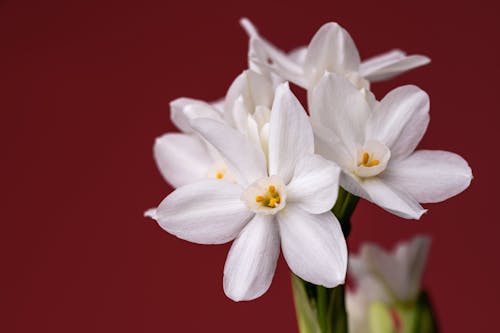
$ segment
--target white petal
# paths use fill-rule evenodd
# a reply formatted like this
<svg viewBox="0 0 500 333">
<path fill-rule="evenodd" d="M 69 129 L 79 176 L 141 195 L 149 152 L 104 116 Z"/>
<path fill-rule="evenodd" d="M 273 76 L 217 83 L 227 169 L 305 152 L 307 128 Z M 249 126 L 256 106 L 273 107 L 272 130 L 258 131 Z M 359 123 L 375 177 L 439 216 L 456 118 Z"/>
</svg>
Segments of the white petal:
<svg viewBox="0 0 500 333">
<path fill-rule="evenodd" d="M 241 185 L 245 186 L 267 175 L 266 168 L 266 161 L 262 150 L 258 147 L 249 139 L 234 129 L 219 122 L 209 119 L 197 119 L 192 122 L 192 127 L 196 130 L 211 144 L 219 151 L 234 176 Z"/>
<path fill-rule="evenodd" d="M 385 183 L 380 179 L 374 176 L 373 178 L 365 179 L 361 184 L 363 188 L 369 196 L 369 200 L 390 212 L 398 216 L 409 219 L 419 219 L 426 210 L 422 208 L 416 200 L 407 194 L 392 187 Z"/>
<path fill-rule="evenodd" d="M 237 124 L 237 115 L 234 115 L 235 104 L 238 99 L 242 99 L 244 110 L 247 114 L 253 114 L 257 106 L 264 106 L 270 108 L 273 100 L 274 90 L 270 78 L 250 70 L 244 70 L 233 82 L 228 90 L 225 100 L 224 113 L 225 118 L 228 123 L 232 125 Z"/>
<path fill-rule="evenodd" d="M 309 44 L 304 66 L 304 71 L 310 80 L 309 83 L 313 84 L 319 80 L 323 75 L 325 71 L 343 74 L 350 72 L 358 72 L 360 61 L 359 53 L 351 37 L 346 30 L 336 23 L 331 22 L 323 25 L 316 33 Z"/>
<path fill-rule="evenodd" d="M 294 202 L 297 206 L 306 211 L 313 214 L 319 214 L 331 210 L 334 205 L 337 198 L 339 181 L 340 168 L 335 164 L 318 155 L 314 154 L 305 157 L 298 161 L 293 177 L 287 187 L 287 199 L 289 203 Z"/>
<path fill-rule="evenodd" d="M 354 162 L 351 154 L 332 130 L 323 126 L 324 125 L 314 122 L 312 124 L 315 137 L 315 153 L 319 154 L 329 160 L 333 161 L 337 164 L 343 169 L 348 170 L 352 170 Z"/>
<path fill-rule="evenodd" d="M 287 184 L 291 178 L 297 161 L 305 156 L 314 153 L 314 138 L 311 125 L 309 121 L 308 117 L 300 103 L 290 90 L 288 83 L 284 83 L 276 89 L 275 98 L 271 112 L 269 142 L 269 175 L 279 175 L 283 180 Z"/>
<path fill-rule="evenodd" d="M 442 151 L 418 150 L 404 160 L 395 162 L 386 170 L 382 176 L 384 180 L 392 186 L 404 190 L 419 202 L 424 203 L 431 203 L 443 201 L 465 190 L 470 184 L 472 177 L 472 171 L 468 164 L 463 158 L 456 154 L 450 152 Z"/>
<path fill-rule="evenodd" d="M 399 159 L 408 156 L 416 147 L 420 141 L 426 130 L 429 122 L 429 97 L 424 91 L 415 86 L 409 85 L 397 88 L 388 93 L 375 108 L 366 126 L 366 140 L 377 140 L 390 147 L 392 159 Z"/>
<path fill-rule="evenodd" d="M 362 179 L 352 174 L 346 172 L 342 172 L 340 178 L 340 186 L 349 192 L 356 196 L 363 198 L 367 200 L 371 200 L 370 197 L 361 185 Z"/>
<path fill-rule="evenodd" d="M 338 221 L 331 212 L 320 214 L 311 214 L 289 203 L 286 208 L 277 214 L 279 225 L 283 254 L 290 268 L 296 275 L 309 282 L 331 288 L 344 283 L 347 266 L 347 249 L 345 240 Z"/>
<path fill-rule="evenodd" d="M 404 72 L 430 63 L 430 59 L 428 57 L 421 55 L 413 55 L 407 56 L 402 50 L 392 50 L 392 51 L 373 57 L 362 62 L 360 66 L 360 74 L 372 82 L 386 80 L 398 75 Z"/>
<path fill-rule="evenodd" d="M 424 271 L 430 244 L 430 237 L 418 236 L 413 238 L 410 242 L 400 244 L 396 249 L 395 256 L 397 258 L 399 265 L 403 266 L 403 270 L 405 275 L 404 282 L 395 287 L 394 290 L 401 300 L 411 300 L 416 298 L 421 288 L 421 279 Z"/>
<path fill-rule="evenodd" d="M 157 209 L 155 218 L 161 227 L 170 233 L 182 239 L 201 244 L 220 244 L 230 241 L 236 237 L 253 215 L 240 199 L 242 190 L 240 186 L 219 180 L 203 180 L 198 182 L 180 187 L 165 198 Z"/>
<path fill-rule="evenodd" d="M 191 133 L 192 129 L 190 123 L 191 120 L 197 118 L 208 118 L 220 121 L 222 120 L 219 110 L 214 106 L 203 101 L 189 98 L 178 98 L 171 102 L 170 103 L 171 120 L 180 130 L 186 133 Z"/>
<path fill-rule="evenodd" d="M 384 301 L 390 300 L 395 301 L 413 301 L 417 296 L 421 286 L 421 279 L 424 269 L 430 242 L 429 237 L 417 236 L 409 242 L 399 243 L 393 252 L 388 252 L 374 244 L 364 244 L 358 257 L 354 256 L 349 259 L 349 271 L 355 278 L 361 286 L 360 287 L 366 291 L 366 287 L 373 288 L 376 283 L 386 289 L 372 295 L 373 300 Z"/>
<path fill-rule="evenodd" d="M 280 249 L 280 245 L 279 234 L 277 224 L 273 217 L 257 214 L 247 225 L 235 241 L 232 246 L 225 264 L 224 271 L 224 290 L 227 296 L 236 301 L 247 300 L 251 300 L 259 297 L 267 291 L 271 283 L 273 278 Z"/>
<path fill-rule="evenodd" d="M 365 125 L 371 112 L 368 104 L 363 94 L 344 77 L 333 73 L 324 76 L 313 91 L 311 101 L 311 121 L 315 124 L 319 124 L 332 130 L 349 152 L 353 153 L 352 160 L 355 161 L 356 146 L 364 144 L 364 137 Z"/>
<path fill-rule="evenodd" d="M 170 133 L 157 138 L 154 145 L 154 157 L 158 168 L 165 179 L 169 183 L 174 187 L 179 187 L 202 179 L 208 176 L 208 172 L 215 164 L 206 143 L 196 134 L 188 134 Z"/>
<path fill-rule="evenodd" d="M 307 54 L 307 46 L 303 46 L 293 49 L 292 51 L 288 52 L 288 55 L 289 59 L 290 59 L 302 67 L 305 62 L 305 61 Z"/>
<path fill-rule="evenodd" d="M 155 221 L 157 216 L 156 213 L 156 208 L 151 208 L 144 212 L 144 217 L 148 217 L 152 219 L 155 219 Z"/>
<path fill-rule="evenodd" d="M 284 80 L 288 80 L 300 86 L 305 87 L 303 75 L 302 67 L 296 63 L 293 59 L 288 57 L 288 56 L 265 39 L 261 37 L 253 24 L 246 18 L 241 18 L 240 23 L 247 33 L 250 39 L 248 55 L 249 59 L 249 67 L 262 74 L 266 74 L 272 72 L 281 76 Z"/>
</svg>

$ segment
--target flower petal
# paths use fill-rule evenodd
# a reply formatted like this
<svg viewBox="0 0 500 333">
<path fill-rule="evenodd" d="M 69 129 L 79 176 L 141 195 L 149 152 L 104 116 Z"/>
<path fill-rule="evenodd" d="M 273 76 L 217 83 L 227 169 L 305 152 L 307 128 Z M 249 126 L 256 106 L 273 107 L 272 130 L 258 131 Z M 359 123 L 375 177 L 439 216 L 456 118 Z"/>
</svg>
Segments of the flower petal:
<svg viewBox="0 0 500 333">
<path fill-rule="evenodd" d="M 302 67 L 305 62 L 305 61 L 307 54 L 307 46 L 302 46 L 297 48 L 296 48 L 288 52 L 288 58 L 295 62 L 296 63 Z"/>
<path fill-rule="evenodd" d="M 277 224 L 273 217 L 257 214 L 247 225 L 233 243 L 224 267 L 224 290 L 227 296 L 236 301 L 251 300 L 259 297 L 267 291 L 271 283 L 273 278 L 280 249 L 280 245 L 279 234 Z"/>
<path fill-rule="evenodd" d="M 174 99 L 170 104 L 171 120 L 182 132 L 189 133 L 193 131 L 190 124 L 190 120 L 197 118 L 208 118 L 220 121 L 222 120 L 219 110 L 213 105 L 211 105 L 203 101 L 189 98 L 183 98 Z"/>
<path fill-rule="evenodd" d="M 303 158 L 298 161 L 293 177 L 287 187 L 287 203 L 294 202 L 297 206 L 306 211 L 313 214 L 319 214 L 330 210 L 334 205 L 337 198 L 339 181 L 340 168 L 335 164 L 316 154 L 312 154 Z"/>
<path fill-rule="evenodd" d="M 398 216 L 409 219 L 419 219 L 422 214 L 426 212 L 414 198 L 403 192 L 396 189 L 385 183 L 380 179 L 376 177 L 366 179 L 361 182 L 361 185 L 369 196 L 367 199 L 378 205 L 384 209 Z"/>
<path fill-rule="evenodd" d="M 275 94 L 275 99 L 272 107 L 270 123 L 269 144 L 269 175 L 279 175 L 285 184 L 289 182 L 293 174 L 297 161 L 305 156 L 314 153 L 314 138 L 312 128 L 307 115 L 300 103 L 290 90 L 288 83 L 284 83 L 277 87 Z"/>
<path fill-rule="evenodd" d="M 239 184 L 245 186 L 267 175 L 266 168 L 266 161 L 262 149 L 258 147 L 249 139 L 234 129 L 222 123 L 209 119 L 196 119 L 191 122 L 192 127 L 196 130 L 211 144 L 219 151 L 232 173 L 236 178 Z"/>
<path fill-rule="evenodd" d="M 390 148 L 392 159 L 402 159 L 412 153 L 425 133 L 429 120 L 429 97 L 424 91 L 415 86 L 409 85 L 397 88 L 388 93 L 375 108 L 366 126 L 366 140 L 376 140 L 381 142 Z"/>
<path fill-rule="evenodd" d="M 325 74 L 312 93 L 310 113 L 311 111 L 311 120 L 315 127 L 323 126 L 333 131 L 349 153 L 353 154 L 352 161 L 356 158 L 355 153 L 358 146 L 364 144 L 364 135 L 365 125 L 371 113 L 370 108 L 362 92 L 361 92 L 344 77 L 333 73 Z"/>
<path fill-rule="evenodd" d="M 345 240 L 338 221 L 331 211 L 321 214 L 311 214 L 289 203 L 286 208 L 277 214 L 279 224 L 283 254 L 290 268 L 296 275 L 309 282 L 331 288 L 344 283 L 347 266 L 347 249 Z"/>
<path fill-rule="evenodd" d="M 389 79 L 404 72 L 430 63 L 430 59 L 428 57 L 421 55 L 413 55 L 407 56 L 406 53 L 400 50 L 392 50 L 392 51 L 373 57 L 362 62 L 360 66 L 360 74 L 370 81 L 375 82 Z"/>
<path fill-rule="evenodd" d="M 226 95 L 224 107 L 225 111 L 224 115 L 227 122 L 233 126 L 237 124 L 238 120 L 238 115 L 233 113 L 238 112 L 239 106 L 235 105 L 240 98 L 247 115 L 253 114 L 257 106 L 264 106 L 270 108 L 273 100 L 274 90 L 270 78 L 250 70 L 245 70 L 232 83 Z"/>
<path fill-rule="evenodd" d="M 157 209 L 155 218 L 161 227 L 168 232 L 182 239 L 201 244 L 219 244 L 228 242 L 235 238 L 254 214 L 250 212 L 240 199 L 242 190 L 240 186 L 223 181 L 210 179 L 201 181 L 183 186 L 174 191 L 163 200 Z"/>
<path fill-rule="evenodd" d="M 248 56 L 250 64 L 250 68 L 254 69 L 264 74 L 272 72 L 281 76 L 284 80 L 288 80 L 300 86 L 305 87 L 302 68 L 295 61 L 258 34 L 258 32 L 254 25 L 246 18 L 241 18 L 240 23 L 247 33 L 250 39 Z"/>
<path fill-rule="evenodd" d="M 421 286 L 421 279 L 424 269 L 430 242 L 430 238 L 423 236 L 417 236 L 410 241 L 398 244 L 392 253 L 386 251 L 377 245 L 369 243 L 362 246 L 359 256 L 352 256 L 349 260 L 349 271 L 357 281 L 359 286 L 366 291 L 367 284 L 371 289 L 377 284 L 385 289 L 375 295 L 373 300 L 384 301 L 414 301 L 417 296 Z"/>
<path fill-rule="evenodd" d="M 404 278 L 404 283 L 400 283 L 399 285 L 395 286 L 394 290 L 400 299 L 405 300 L 416 299 L 421 287 L 421 281 L 424 270 L 430 245 L 430 238 L 425 236 L 418 236 L 413 238 L 410 242 L 401 244 L 396 248 L 395 255 L 400 265 L 403 266 Z"/>
<path fill-rule="evenodd" d="M 463 158 L 456 154 L 444 151 L 418 150 L 402 161 L 395 162 L 386 170 L 382 176 L 385 182 L 396 188 L 403 189 L 420 203 L 431 203 L 443 201 L 463 191 L 469 186 L 472 179 L 472 171 L 468 164 Z"/>
<path fill-rule="evenodd" d="M 325 71 L 330 72 L 334 72 L 340 74 L 345 74 L 351 72 L 358 72 L 360 61 L 360 57 L 357 49 L 349 33 L 338 24 L 333 22 L 324 24 L 316 33 L 309 44 L 307 54 L 304 65 L 304 71 L 309 79 L 310 87 L 322 77 Z"/>
<path fill-rule="evenodd" d="M 207 145 L 198 135 L 193 134 L 168 133 L 156 139 L 153 150 L 156 163 L 159 170 L 166 181 L 176 188 L 199 180 L 208 176 L 209 169 L 214 166 L 216 162 L 212 158 Z"/>
</svg>

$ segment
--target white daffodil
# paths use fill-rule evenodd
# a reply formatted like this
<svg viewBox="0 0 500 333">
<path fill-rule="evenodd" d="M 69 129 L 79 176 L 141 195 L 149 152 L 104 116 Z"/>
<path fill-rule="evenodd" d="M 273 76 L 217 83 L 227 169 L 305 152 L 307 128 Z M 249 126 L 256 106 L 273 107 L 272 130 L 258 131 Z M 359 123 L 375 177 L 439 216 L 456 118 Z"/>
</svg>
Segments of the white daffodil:
<svg viewBox="0 0 500 333">
<path fill-rule="evenodd" d="M 251 139 L 228 125 L 212 119 L 196 119 L 191 121 L 193 127 L 211 144 L 218 150 L 236 179 L 236 183 L 224 182 L 208 179 L 189 184 L 179 188 L 166 197 L 159 206 L 154 217 L 162 228 L 180 238 L 193 242 L 205 244 L 219 244 L 234 240 L 224 268 L 224 289 L 229 298 L 237 301 L 257 298 L 270 288 L 281 246 L 285 258 L 292 271 L 301 278 L 316 284 L 332 287 L 344 282 L 346 269 L 347 253 L 346 244 L 338 221 L 330 211 L 337 197 L 339 168 L 333 163 L 314 153 L 314 141 L 312 129 L 305 111 L 285 83 L 277 88 L 270 118 L 267 163 L 265 153 Z"/>
<path fill-rule="evenodd" d="M 325 72 L 333 72 L 344 76 L 360 89 L 369 91 L 371 82 L 389 79 L 411 69 L 430 63 L 430 58 L 420 55 L 406 55 L 402 50 L 394 50 L 361 62 L 358 51 L 351 37 L 346 30 L 336 23 L 332 22 L 324 24 L 316 33 L 307 47 L 300 47 L 287 55 L 259 35 L 257 30 L 248 19 L 244 18 L 240 21 L 250 38 L 249 61 L 255 69 L 262 71 L 267 70 L 306 89 L 312 89 L 321 78 Z"/>
<path fill-rule="evenodd" d="M 217 151 L 196 133 L 191 129 L 190 120 L 198 118 L 207 118 L 226 123 L 252 139 L 257 145 L 265 147 L 268 134 L 268 125 L 274 90 L 270 79 L 253 71 L 247 70 L 238 76 L 231 85 L 223 102 L 209 103 L 194 99 L 186 98 L 180 98 L 171 102 L 171 120 L 183 133 L 168 133 L 156 139 L 154 147 L 154 156 L 158 167 L 164 178 L 175 188 L 205 178 L 214 178 L 234 182 L 235 180 Z"/>
<path fill-rule="evenodd" d="M 348 313 L 350 332 L 356 333 L 385 332 L 414 332 L 407 327 L 413 322 L 414 317 L 406 315 L 413 309 L 421 291 L 421 280 L 424 269 L 430 243 L 429 237 L 418 236 L 411 241 L 399 244 L 392 252 L 387 252 L 376 245 L 368 244 L 363 245 L 359 255 L 349 255 L 349 272 L 356 285 L 356 290 L 347 292 L 346 304 Z M 393 329 L 377 329 L 384 326 Z M 385 320 L 387 316 L 387 325 L 384 325 Z"/>
<path fill-rule="evenodd" d="M 414 151 L 426 131 L 429 120 L 429 99 L 427 93 L 415 86 L 405 86 L 392 90 L 380 101 L 371 106 L 358 89 L 342 76 L 331 73 L 325 75 L 312 93 L 310 114 L 316 137 L 316 150 L 323 156 L 337 163 L 343 170 L 340 183 L 347 191 L 364 198 L 401 217 L 417 219 L 426 211 L 418 203 L 430 203 L 443 201 L 461 192 L 469 186 L 472 176 L 471 170 L 466 161 L 458 155 L 444 151 L 420 150 Z"/>
<path fill-rule="evenodd" d="M 230 181 L 234 181 L 234 179 L 228 171 L 226 166 L 219 154 L 196 133 L 193 130 L 190 125 L 190 120 L 198 117 L 209 118 L 219 121 L 223 121 L 223 115 L 215 106 L 198 100 L 186 98 L 179 98 L 170 103 L 171 115 L 171 121 L 183 132 L 179 133 L 167 133 L 156 139 L 153 150 L 155 160 L 159 170 L 167 182 L 174 187 L 179 187 L 200 179 L 209 178 L 222 179 Z"/>
</svg>

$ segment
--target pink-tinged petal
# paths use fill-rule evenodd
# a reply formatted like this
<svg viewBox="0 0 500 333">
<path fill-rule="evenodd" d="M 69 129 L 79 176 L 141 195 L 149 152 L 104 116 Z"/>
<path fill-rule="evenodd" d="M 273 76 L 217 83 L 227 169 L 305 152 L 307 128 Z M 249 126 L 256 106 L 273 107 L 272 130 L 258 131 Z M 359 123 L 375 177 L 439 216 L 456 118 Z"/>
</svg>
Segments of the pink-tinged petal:
<svg viewBox="0 0 500 333">
<path fill-rule="evenodd" d="M 382 142 L 391 149 L 391 159 L 403 159 L 413 152 L 425 133 L 429 122 L 429 97 L 424 91 L 415 86 L 409 85 L 397 88 L 388 93 L 375 108 L 366 126 L 366 140 L 376 140 Z"/>
<path fill-rule="evenodd" d="M 312 128 L 307 115 L 300 103 L 290 90 L 288 83 L 283 83 L 276 89 L 275 98 L 272 108 L 270 123 L 269 142 L 269 175 L 279 175 L 285 184 L 289 182 L 293 174 L 297 161 L 306 156 L 314 153 L 314 138 Z"/>
<path fill-rule="evenodd" d="M 319 155 L 313 154 L 305 157 L 298 161 L 293 177 L 287 187 L 287 203 L 294 203 L 303 210 L 313 214 L 319 214 L 331 210 L 334 205 L 337 198 L 339 181 L 340 168 L 334 163 L 327 160 Z"/>
<path fill-rule="evenodd" d="M 331 288 L 344 283 L 347 266 L 347 246 L 338 221 L 332 213 L 314 214 L 309 213 L 292 204 L 288 204 L 286 208 L 277 214 L 279 225 L 283 254 L 290 268 L 296 275 L 309 282 Z"/>
<path fill-rule="evenodd" d="M 211 144 L 217 149 L 227 164 L 231 172 L 236 178 L 239 184 L 246 186 L 258 179 L 266 176 L 266 161 L 262 150 L 258 147 L 249 139 L 234 129 L 222 123 L 209 119 L 197 119 L 192 122 L 192 127 L 196 130 Z"/>
<path fill-rule="evenodd" d="M 365 125 L 371 113 L 371 111 L 363 93 L 359 90 L 348 80 L 344 77 L 333 73 L 325 74 L 312 93 L 310 113 L 311 111 L 311 120 L 315 128 L 322 126 L 327 128 L 332 131 L 344 146 L 349 153 L 353 154 L 351 161 L 356 159 L 355 153 L 358 146 L 364 144 L 364 137 Z"/>
<path fill-rule="evenodd" d="M 200 100 L 182 97 L 174 100 L 170 104 L 171 120 L 176 126 L 178 128 L 185 133 L 192 133 L 193 131 L 190 124 L 190 121 L 197 118 L 207 118 L 222 121 L 222 118 L 219 110 L 215 106 Z"/>
<path fill-rule="evenodd" d="M 203 180 L 179 188 L 166 197 L 157 208 L 155 219 L 164 230 L 182 239 L 201 244 L 220 244 L 233 240 L 240 232 L 253 215 L 240 199 L 242 190 L 240 186 L 219 180 Z"/>
<path fill-rule="evenodd" d="M 418 219 L 426 212 L 415 199 L 406 193 L 392 187 L 377 177 L 367 179 L 363 180 L 361 184 L 363 188 L 369 196 L 369 200 L 386 210 L 398 216 L 408 219 Z"/>
<path fill-rule="evenodd" d="M 316 33 L 312 39 L 307 49 L 308 50 L 304 65 L 304 71 L 309 80 L 309 84 L 312 85 L 322 77 L 325 71 L 329 72 L 333 72 L 341 74 L 346 74 L 350 72 L 358 72 L 360 63 L 360 56 L 354 42 L 348 32 L 336 23 L 331 22 L 323 25 Z"/>
<path fill-rule="evenodd" d="M 199 180 L 208 177 L 208 172 L 216 163 L 213 159 L 205 142 L 197 134 L 168 133 L 156 139 L 153 150 L 156 163 L 159 170 L 166 181 L 176 188 Z"/>
<path fill-rule="evenodd" d="M 403 160 L 395 162 L 384 172 L 383 177 L 384 181 L 394 187 L 405 191 L 419 202 L 424 203 L 431 203 L 443 201 L 460 193 L 469 186 L 472 179 L 472 172 L 467 162 L 460 156 L 450 152 L 442 151 L 418 150 L 407 158 Z"/>
<path fill-rule="evenodd" d="M 410 70 L 430 63 L 430 59 L 428 57 L 421 55 L 406 55 L 406 53 L 400 50 L 392 50 L 392 51 L 373 57 L 362 62 L 360 66 L 360 74 L 370 81 L 374 82 L 386 80 Z"/>
<path fill-rule="evenodd" d="M 235 301 L 251 300 L 259 297 L 267 291 L 271 283 L 273 278 L 280 249 L 280 245 L 279 234 L 277 224 L 272 216 L 257 214 L 246 226 L 234 242 L 229 253 L 224 269 L 224 290 L 227 296 Z"/>
</svg>

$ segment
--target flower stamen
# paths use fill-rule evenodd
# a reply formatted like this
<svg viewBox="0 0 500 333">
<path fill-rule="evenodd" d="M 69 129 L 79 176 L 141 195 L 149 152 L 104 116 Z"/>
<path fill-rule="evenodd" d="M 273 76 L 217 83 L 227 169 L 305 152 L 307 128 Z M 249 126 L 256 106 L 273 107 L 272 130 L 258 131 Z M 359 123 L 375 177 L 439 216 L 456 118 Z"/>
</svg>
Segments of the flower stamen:
<svg viewBox="0 0 500 333">
<path fill-rule="evenodd" d="M 373 157 L 367 152 L 363 152 L 362 156 L 362 160 L 358 164 L 358 166 L 372 167 L 377 165 L 381 163 L 380 162 L 378 159 L 372 159 Z"/>
<path fill-rule="evenodd" d="M 280 194 L 276 191 L 276 187 L 273 185 L 269 185 L 267 191 L 268 192 L 263 195 L 258 195 L 255 197 L 255 201 L 262 204 L 262 206 L 271 208 L 275 208 L 277 204 L 281 202 Z"/>
<path fill-rule="evenodd" d="M 224 176 L 225 175 L 221 172 L 217 172 L 216 174 L 216 178 L 218 179 L 222 179 Z"/>
</svg>

